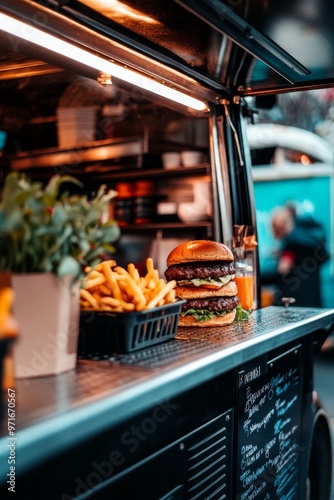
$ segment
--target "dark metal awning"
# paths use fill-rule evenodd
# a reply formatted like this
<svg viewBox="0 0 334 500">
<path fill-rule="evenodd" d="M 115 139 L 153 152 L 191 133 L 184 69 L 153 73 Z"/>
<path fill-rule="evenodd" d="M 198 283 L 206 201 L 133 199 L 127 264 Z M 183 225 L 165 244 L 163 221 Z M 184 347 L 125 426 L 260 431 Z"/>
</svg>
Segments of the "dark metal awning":
<svg viewBox="0 0 334 500">
<path fill-rule="evenodd" d="M 255 95 L 333 86 L 334 82 L 334 10 L 330 0 L 165 0 L 80 0 L 57 1 L 53 0 L 1 0 L 0 12 L 17 18 L 86 49 L 149 75 L 170 86 L 211 102 L 227 94 Z M 22 42 L 1 31 L 0 25 L 0 45 L 13 52 L 21 51 L 47 63 L 96 78 L 91 68 L 71 63 L 61 56 L 33 46 L 29 41 Z M 49 73 L 53 70 L 47 65 L 43 70 Z"/>
</svg>

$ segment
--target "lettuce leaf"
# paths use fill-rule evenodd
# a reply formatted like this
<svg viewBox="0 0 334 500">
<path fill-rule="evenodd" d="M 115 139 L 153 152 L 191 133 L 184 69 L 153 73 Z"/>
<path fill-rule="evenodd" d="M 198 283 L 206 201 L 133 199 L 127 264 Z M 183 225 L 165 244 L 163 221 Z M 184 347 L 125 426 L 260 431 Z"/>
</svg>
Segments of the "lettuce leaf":
<svg viewBox="0 0 334 500">
<path fill-rule="evenodd" d="M 245 321 L 249 320 L 250 317 L 248 312 L 242 308 L 241 304 L 239 303 L 236 308 L 236 314 L 235 321 Z"/>
<path fill-rule="evenodd" d="M 217 312 L 213 312 L 208 310 L 188 309 L 188 310 L 181 312 L 181 316 L 183 317 L 187 315 L 191 315 L 192 316 L 198 321 L 202 321 L 211 319 L 215 317 L 216 316 L 222 316 L 226 315 L 226 311 Z"/>
<path fill-rule="evenodd" d="M 226 315 L 228 311 L 214 312 L 208 310 L 202 309 L 203 310 L 195 309 L 189 309 L 180 313 L 182 317 L 189 315 L 193 316 L 197 321 L 203 321 L 211 319 L 217 316 L 222 316 Z M 235 321 L 244 321 L 249 320 L 249 313 L 243 309 L 239 303 L 236 308 L 236 314 Z"/>
</svg>

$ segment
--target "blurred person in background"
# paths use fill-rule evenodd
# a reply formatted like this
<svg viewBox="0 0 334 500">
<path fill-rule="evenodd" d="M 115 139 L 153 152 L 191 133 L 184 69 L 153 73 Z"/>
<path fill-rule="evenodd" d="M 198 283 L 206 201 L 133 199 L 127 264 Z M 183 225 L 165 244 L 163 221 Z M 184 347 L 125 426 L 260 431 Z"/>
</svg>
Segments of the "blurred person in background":
<svg viewBox="0 0 334 500">
<path fill-rule="evenodd" d="M 294 306 L 317 307 L 322 307 L 320 266 L 330 258 L 326 245 L 326 239 L 324 227 L 310 215 L 298 216 L 294 204 L 288 204 L 276 211 L 272 218 L 272 230 L 274 235 L 280 242 L 277 271 L 278 275 L 277 290 L 274 300 L 275 305 L 282 305 L 282 297 L 293 297 L 295 301 Z"/>
</svg>

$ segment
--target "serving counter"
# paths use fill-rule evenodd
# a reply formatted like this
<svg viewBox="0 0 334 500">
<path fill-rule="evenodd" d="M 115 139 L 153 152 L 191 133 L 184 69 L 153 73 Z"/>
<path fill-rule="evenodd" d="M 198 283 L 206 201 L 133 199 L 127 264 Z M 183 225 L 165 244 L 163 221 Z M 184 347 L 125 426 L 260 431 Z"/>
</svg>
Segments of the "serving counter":
<svg viewBox="0 0 334 500">
<path fill-rule="evenodd" d="M 304 498 L 313 441 L 316 431 L 328 439 L 323 423 L 319 432 L 316 425 L 317 415 L 324 416 L 324 410 L 315 406 L 313 392 L 313 356 L 333 329 L 334 310 L 321 309 L 269 307 L 252 312 L 250 320 L 221 328 L 180 328 L 175 339 L 131 354 L 119 354 L 103 359 L 79 359 L 76 370 L 56 376 L 16 381 L 15 391 L 15 435 L 9 436 L 6 395 L 1 423 L 0 456 L 1 483 L 4 491 L 8 489 L 9 457 L 10 443 L 15 450 L 15 481 L 18 498 L 36 499 L 103 498 L 173 499 L 184 498 L 270 498 Z"/>
</svg>

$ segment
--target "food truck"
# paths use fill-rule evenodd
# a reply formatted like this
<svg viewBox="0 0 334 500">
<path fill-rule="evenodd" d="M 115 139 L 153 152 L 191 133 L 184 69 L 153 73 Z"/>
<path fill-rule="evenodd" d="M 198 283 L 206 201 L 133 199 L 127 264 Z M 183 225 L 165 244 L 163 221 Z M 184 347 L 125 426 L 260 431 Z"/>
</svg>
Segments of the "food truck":
<svg viewBox="0 0 334 500">
<path fill-rule="evenodd" d="M 102 182 L 118 192 L 108 215 L 119 223 L 121 233 L 114 258 L 122 267 L 131 262 L 138 266 L 150 255 L 163 275 L 169 251 L 185 241 L 212 240 L 233 247 L 234 227 L 257 228 L 251 158 L 246 129 L 261 103 L 280 93 L 334 86 L 334 61 L 333 9 L 330 1 L 263 1 L 184 0 L 111 2 L 100 0 L 2 0 L 0 7 L 1 85 L 2 179 L 10 172 L 23 173 L 44 183 L 54 174 L 69 174 L 79 178 L 90 196 Z M 80 339 L 75 368 L 54 375 L 17 377 L 4 394 L 0 436 L 1 497 L 13 492 L 20 498 L 51 499 L 117 498 L 150 499 L 330 499 L 332 459 L 329 420 L 313 387 L 313 359 L 334 327 L 334 310 L 285 306 L 261 307 L 257 247 L 251 252 L 255 291 L 250 319 L 217 328 L 179 327 L 172 338 L 125 348 L 100 353 Z M 106 324 L 87 319 L 93 338 L 100 339 Z M 163 331 L 160 315 L 152 326 L 155 334 Z M 132 327 L 128 322 L 122 335 L 128 336 Z M 147 312 L 144 331 L 152 318 Z M 34 316 L 45 313 L 42 304 Z"/>
</svg>

